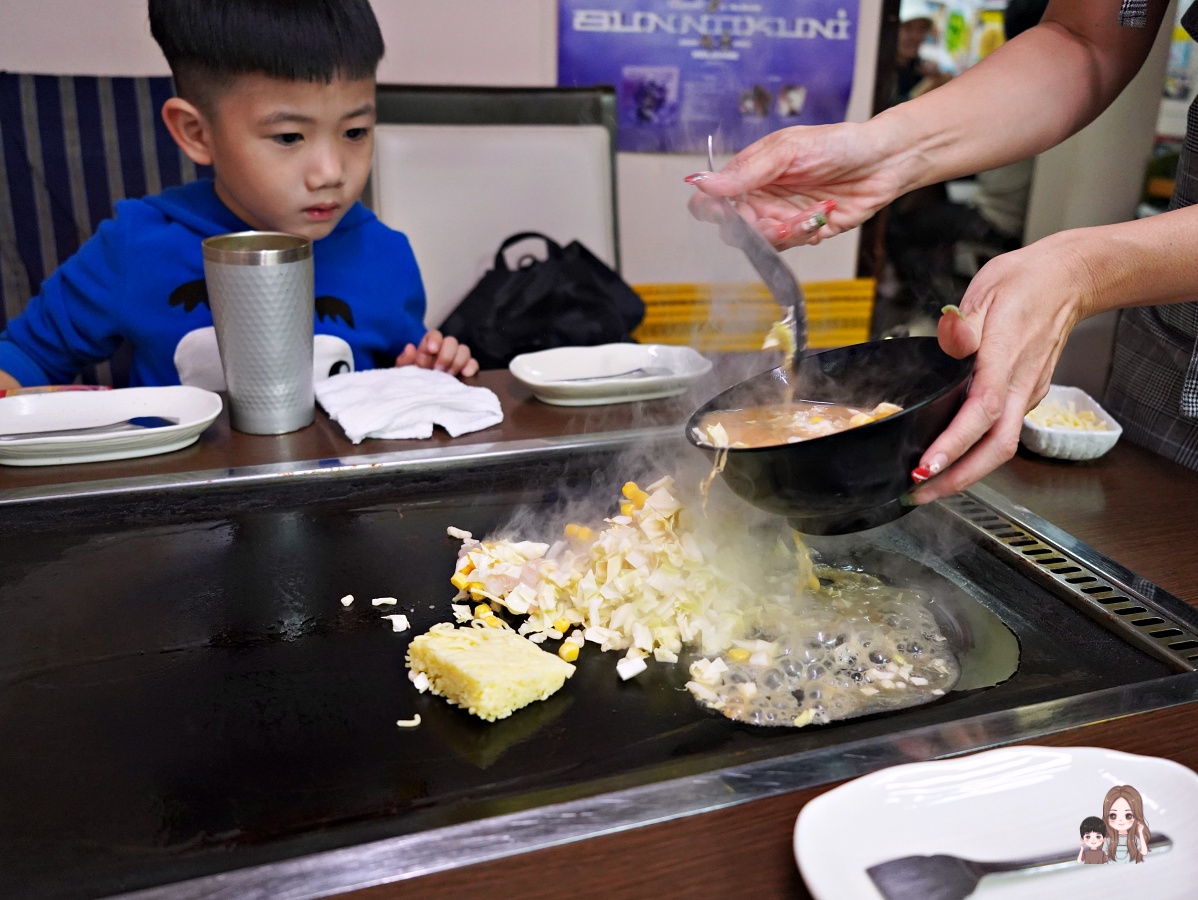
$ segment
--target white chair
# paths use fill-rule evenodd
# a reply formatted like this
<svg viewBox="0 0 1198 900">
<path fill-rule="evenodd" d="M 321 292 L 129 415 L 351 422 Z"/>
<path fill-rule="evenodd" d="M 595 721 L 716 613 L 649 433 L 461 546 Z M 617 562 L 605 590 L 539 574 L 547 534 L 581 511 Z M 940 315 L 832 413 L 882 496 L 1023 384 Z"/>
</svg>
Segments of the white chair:
<svg viewBox="0 0 1198 900">
<path fill-rule="evenodd" d="M 496 251 L 505 238 L 520 231 L 540 231 L 563 245 L 577 239 L 618 272 L 619 267 L 615 179 L 615 101 L 609 89 L 448 88 L 379 86 L 375 162 L 367 199 L 382 222 L 408 235 L 422 272 L 428 300 L 426 325 L 437 327 L 493 264 Z M 522 242 L 509 250 L 510 266 L 533 247 Z"/>
</svg>

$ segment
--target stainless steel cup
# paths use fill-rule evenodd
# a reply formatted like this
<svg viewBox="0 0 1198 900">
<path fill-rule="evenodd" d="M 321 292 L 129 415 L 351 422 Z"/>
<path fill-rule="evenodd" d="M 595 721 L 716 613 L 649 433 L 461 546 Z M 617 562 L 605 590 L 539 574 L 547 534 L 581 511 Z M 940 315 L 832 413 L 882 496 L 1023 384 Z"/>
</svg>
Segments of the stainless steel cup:
<svg viewBox="0 0 1198 900">
<path fill-rule="evenodd" d="M 313 361 L 314 309 L 314 276 L 311 240 L 299 236 L 268 232 L 242 232 L 208 238 L 202 243 L 205 277 L 228 394 L 232 428 L 252 434 L 279 434 L 298 430 L 314 420 Z"/>
</svg>

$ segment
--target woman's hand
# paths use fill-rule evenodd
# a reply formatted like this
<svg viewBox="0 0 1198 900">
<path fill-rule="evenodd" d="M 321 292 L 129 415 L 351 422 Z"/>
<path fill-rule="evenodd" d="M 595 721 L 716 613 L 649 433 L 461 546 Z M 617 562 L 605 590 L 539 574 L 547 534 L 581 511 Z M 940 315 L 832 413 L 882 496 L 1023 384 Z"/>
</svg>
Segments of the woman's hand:
<svg viewBox="0 0 1198 900">
<path fill-rule="evenodd" d="M 1017 447 L 1023 416 L 1045 396 L 1053 371 L 1071 329 L 1088 314 L 1095 290 L 1086 260 L 1087 230 L 1060 232 L 1024 248 L 996 257 L 984 266 L 970 284 L 960 306 L 960 314 L 950 307 L 939 321 L 938 336 L 943 350 L 957 359 L 977 352 L 976 368 L 966 400 L 952 422 L 923 455 L 920 465 L 937 477 L 912 492 L 914 501 L 920 505 L 967 488 L 1013 456 Z"/>
<path fill-rule="evenodd" d="M 690 199 L 690 210 L 696 218 L 717 223 L 721 219 L 711 197 L 732 198 L 740 212 L 763 236 L 781 248 L 811 244 L 858 226 L 906 188 L 869 124 L 843 123 L 823 126 L 798 126 L 775 131 L 741 151 L 719 173 L 699 173 L 686 179 L 701 191 Z M 827 223 L 811 228 L 813 215 L 824 213 Z"/>
<path fill-rule="evenodd" d="M 430 330 L 424 336 L 419 345 L 408 344 L 397 358 L 395 366 L 415 365 L 425 369 L 433 369 L 464 377 L 471 377 L 479 371 L 479 364 L 472 356 L 468 346 L 460 343 L 453 336 L 443 336 L 438 330 Z"/>
</svg>

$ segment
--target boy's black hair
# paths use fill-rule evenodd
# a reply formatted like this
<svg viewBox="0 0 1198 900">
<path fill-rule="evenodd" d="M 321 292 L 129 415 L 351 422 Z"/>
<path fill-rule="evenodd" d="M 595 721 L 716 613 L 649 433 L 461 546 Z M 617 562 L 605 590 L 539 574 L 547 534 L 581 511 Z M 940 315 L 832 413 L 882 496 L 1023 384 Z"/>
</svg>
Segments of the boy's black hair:
<svg viewBox="0 0 1198 900">
<path fill-rule="evenodd" d="M 257 73 L 284 80 L 330 83 L 336 76 L 354 80 L 373 77 L 384 51 L 384 42 L 369 0 L 149 0 L 150 30 L 170 65 L 178 95 L 210 113 L 217 93 L 239 75 Z"/>
<path fill-rule="evenodd" d="M 1090 833 L 1097 833 L 1105 837 L 1108 835 L 1104 821 L 1099 817 L 1095 816 L 1089 816 L 1082 821 L 1080 828 L 1080 834 L 1083 838 Z"/>
</svg>

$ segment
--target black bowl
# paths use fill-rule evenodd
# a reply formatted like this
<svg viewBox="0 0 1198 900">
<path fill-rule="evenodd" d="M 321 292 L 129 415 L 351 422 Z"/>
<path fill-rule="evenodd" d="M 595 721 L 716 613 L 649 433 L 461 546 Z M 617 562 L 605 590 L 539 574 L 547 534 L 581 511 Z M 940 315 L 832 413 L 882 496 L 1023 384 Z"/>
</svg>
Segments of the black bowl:
<svg viewBox="0 0 1198 900">
<path fill-rule="evenodd" d="M 743 381 L 708 402 L 692 415 L 686 427 L 687 438 L 714 459 L 714 449 L 699 442 L 696 424 L 709 412 L 798 399 L 829 402 L 868 409 L 885 400 L 903 406 L 902 411 L 872 423 L 802 442 L 768 447 L 730 449 L 722 478 L 736 494 L 763 510 L 788 517 L 795 529 L 808 534 L 843 534 L 864 530 L 896 519 L 912 509 L 898 501 L 914 485 L 911 472 L 928 446 L 948 425 L 964 401 L 974 367 L 974 357 L 958 360 L 943 353 L 934 337 L 892 339 L 854 345 L 805 356 L 794 374 L 786 368 L 773 369 Z"/>
</svg>

